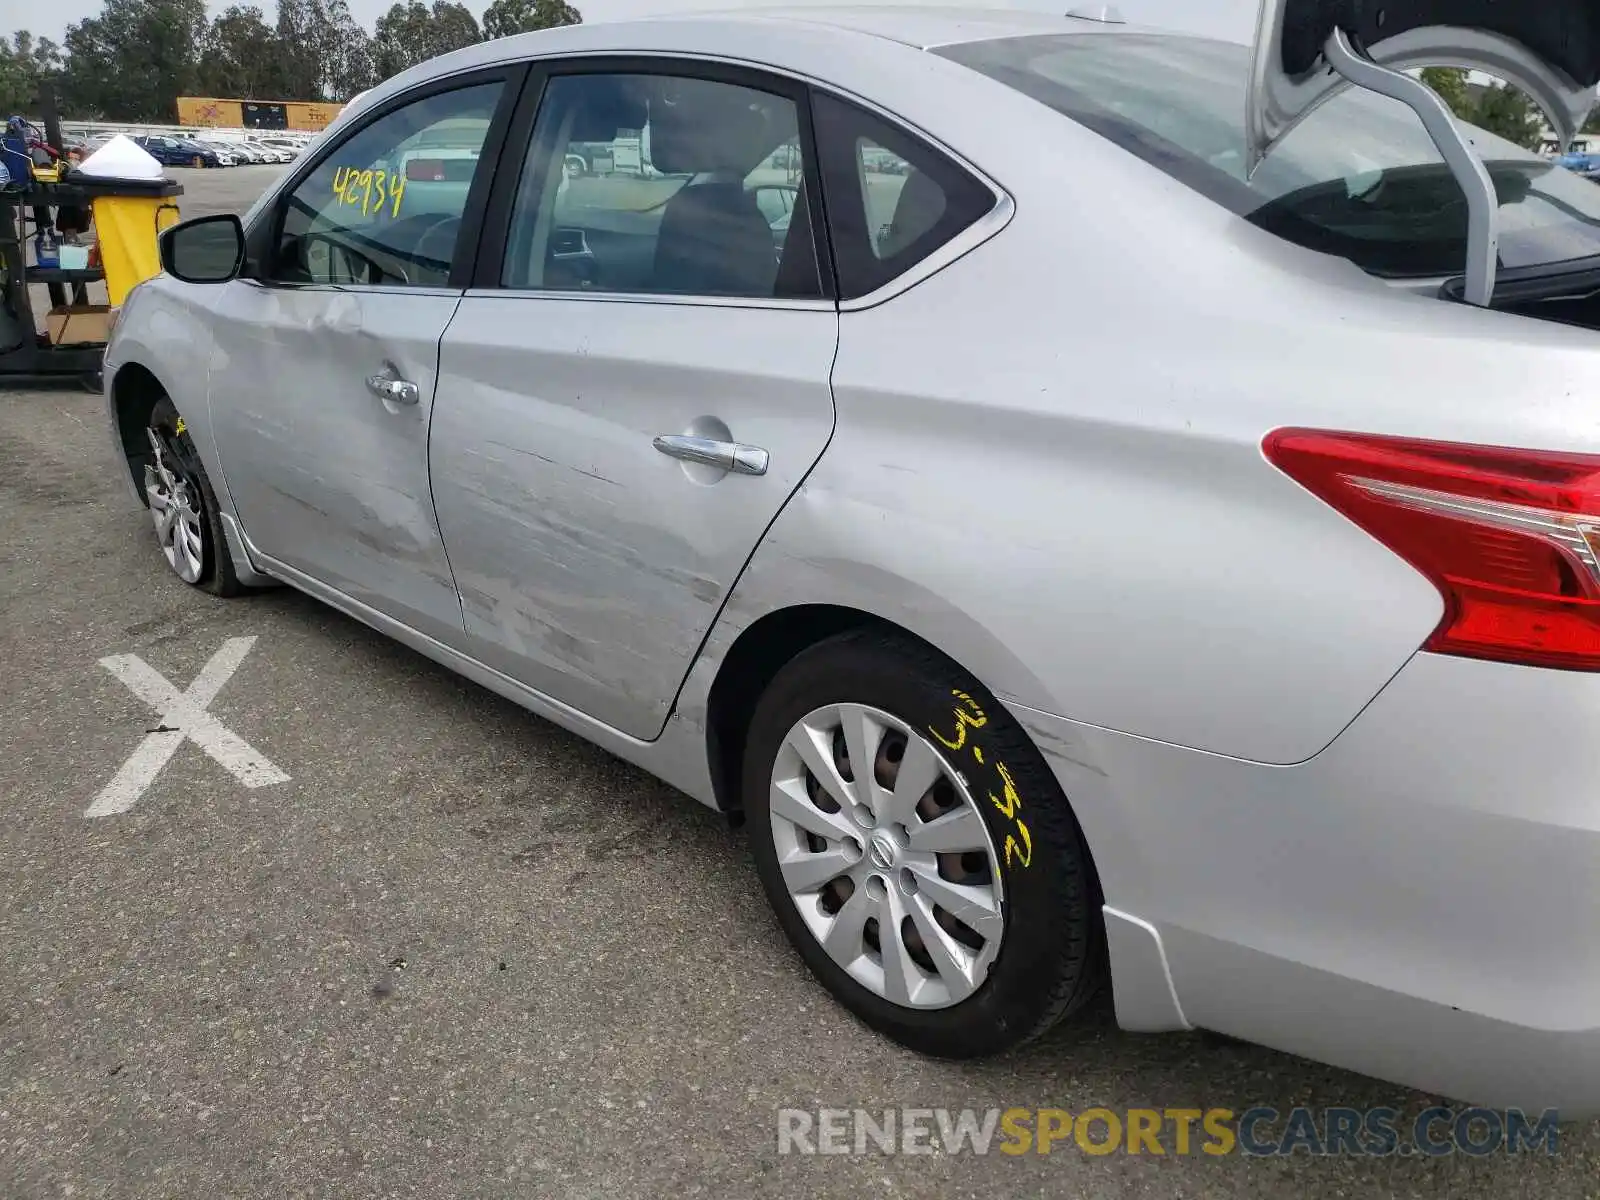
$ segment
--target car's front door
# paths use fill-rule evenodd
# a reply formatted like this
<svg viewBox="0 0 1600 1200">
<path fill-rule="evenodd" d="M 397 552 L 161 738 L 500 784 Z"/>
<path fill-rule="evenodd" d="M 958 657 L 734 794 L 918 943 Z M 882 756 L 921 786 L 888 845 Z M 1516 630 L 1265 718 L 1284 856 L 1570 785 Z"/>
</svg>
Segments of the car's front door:
<svg viewBox="0 0 1600 1200">
<path fill-rule="evenodd" d="M 826 446 L 835 420 L 829 381 L 839 326 L 809 213 L 817 210 L 804 88 L 755 73 L 657 60 L 554 68 L 547 79 L 523 169 L 491 207 L 480 276 L 445 333 L 431 454 L 435 501 L 476 656 L 530 686 L 638 738 L 658 733 L 699 646 L 750 553 Z M 807 167 L 788 235 L 777 245 L 757 189 L 792 179 L 771 157 L 785 144 L 799 147 Z M 567 154 L 618 140 L 645 147 L 647 160 L 630 172 L 562 177 Z"/>
<path fill-rule="evenodd" d="M 439 341 L 462 297 L 479 213 L 485 200 L 494 150 L 514 102 L 515 74 L 501 72 L 452 81 L 389 105 L 332 147 L 262 216 L 267 226 L 251 230 L 251 277 L 229 284 L 217 310 L 218 356 L 212 365 L 210 403 L 224 477 L 247 539 L 265 559 L 424 632 L 459 645 L 463 639 L 460 608 L 429 494 L 427 443 L 438 372 Z"/>
</svg>

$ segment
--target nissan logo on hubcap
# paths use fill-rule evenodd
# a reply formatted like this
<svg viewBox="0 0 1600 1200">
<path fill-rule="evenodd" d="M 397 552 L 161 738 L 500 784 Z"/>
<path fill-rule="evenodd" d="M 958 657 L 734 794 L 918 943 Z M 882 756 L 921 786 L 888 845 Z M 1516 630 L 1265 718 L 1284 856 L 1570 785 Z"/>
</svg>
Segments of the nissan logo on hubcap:
<svg viewBox="0 0 1600 1200">
<path fill-rule="evenodd" d="M 888 870 L 893 867 L 898 855 L 898 847 L 888 833 L 880 832 L 872 837 L 870 847 L 870 855 L 873 865 L 881 870 Z"/>
</svg>

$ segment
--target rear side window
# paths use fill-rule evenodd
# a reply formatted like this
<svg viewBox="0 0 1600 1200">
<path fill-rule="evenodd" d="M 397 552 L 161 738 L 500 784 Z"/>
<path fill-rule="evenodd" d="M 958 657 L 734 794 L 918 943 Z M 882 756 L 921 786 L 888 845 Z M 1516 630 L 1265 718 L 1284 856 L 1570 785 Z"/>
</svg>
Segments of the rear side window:
<svg viewBox="0 0 1600 1200">
<path fill-rule="evenodd" d="M 992 210 L 998 202 L 992 190 L 942 153 L 910 133 L 864 109 L 826 93 L 814 95 L 814 122 L 841 299 L 848 300 L 873 292 L 916 266 Z"/>
<path fill-rule="evenodd" d="M 719 296 L 752 299 L 814 299 L 821 296 L 821 281 L 805 196 L 808 167 L 800 142 L 800 107 L 794 98 L 776 92 L 685 72 L 665 71 L 650 74 L 590 72 L 553 76 L 544 92 L 513 211 L 501 282 L 506 288 L 638 295 Z"/>
</svg>

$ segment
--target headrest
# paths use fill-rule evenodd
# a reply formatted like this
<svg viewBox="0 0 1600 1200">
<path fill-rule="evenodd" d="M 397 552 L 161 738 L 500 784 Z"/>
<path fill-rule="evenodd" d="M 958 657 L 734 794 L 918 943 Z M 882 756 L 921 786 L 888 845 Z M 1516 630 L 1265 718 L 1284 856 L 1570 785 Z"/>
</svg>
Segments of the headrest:
<svg viewBox="0 0 1600 1200">
<path fill-rule="evenodd" d="M 883 259 L 888 259 L 905 250 L 935 227 L 944 215 L 946 204 L 945 192 L 924 171 L 913 169 L 905 178 L 888 231 L 879 243 L 878 252 Z"/>
<path fill-rule="evenodd" d="M 784 98 L 712 81 L 658 76 L 650 81 L 649 125 L 651 163 L 666 174 L 731 172 L 743 177 L 755 168 L 770 151 L 796 134 L 794 104 Z"/>
<path fill-rule="evenodd" d="M 641 130 L 646 123 L 648 108 L 643 77 L 631 76 L 582 75 L 569 78 L 579 86 L 573 99 L 575 111 L 570 137 L 572 141 L 608 142 L 616 138 L 620 130 Z"/>
</svg>

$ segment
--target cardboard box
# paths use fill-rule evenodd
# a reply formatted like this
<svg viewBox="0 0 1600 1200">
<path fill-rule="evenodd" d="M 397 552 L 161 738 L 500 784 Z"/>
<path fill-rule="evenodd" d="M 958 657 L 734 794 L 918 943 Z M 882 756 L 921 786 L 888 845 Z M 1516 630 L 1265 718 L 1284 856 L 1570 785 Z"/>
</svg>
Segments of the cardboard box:
<svg viewBox="0 0 1600 1200">
<path fill-rule="evenodd" d="M 83 306 L 60 306 L 47 313 L 46 325 L 49 341 L 54 345 L 78 345 L 104 343 L 109 339 L 111 310 L 109 305 L 87 305 Z"/>
</svg>

